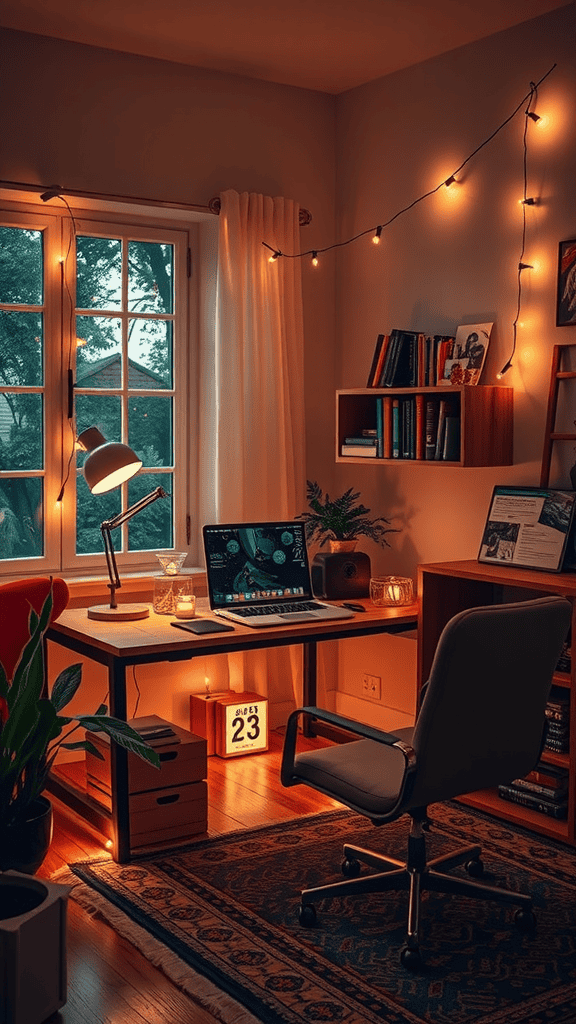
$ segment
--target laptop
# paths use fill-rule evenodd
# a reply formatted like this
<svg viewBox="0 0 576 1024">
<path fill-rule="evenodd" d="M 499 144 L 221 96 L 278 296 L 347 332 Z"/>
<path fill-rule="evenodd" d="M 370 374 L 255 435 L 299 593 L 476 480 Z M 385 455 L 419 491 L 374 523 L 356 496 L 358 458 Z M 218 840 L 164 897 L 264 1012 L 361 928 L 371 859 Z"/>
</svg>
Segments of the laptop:
<svg viewBox="0 0 576 1024">
<path fill-rule="evenodd" d="M 297 622 L 351 618 L 355 614 L 351 610 L 314 599 L 305 536 L 304 522 L 285 521 L 281 522 L 247 523 L 203 526 L 203 538 L 210 607 L 215 614 L 255 628 L 260 628 Z"/>
</svg>

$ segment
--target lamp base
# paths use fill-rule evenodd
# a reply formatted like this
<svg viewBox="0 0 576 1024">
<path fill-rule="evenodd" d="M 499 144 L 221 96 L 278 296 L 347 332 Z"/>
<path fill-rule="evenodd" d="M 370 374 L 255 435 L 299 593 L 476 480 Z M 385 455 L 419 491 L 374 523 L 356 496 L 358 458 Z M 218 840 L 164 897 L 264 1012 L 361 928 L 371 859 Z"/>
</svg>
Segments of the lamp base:
<svg viewBox="0 0 576 1024">
<path fill-rule="evenodd" d="M 149 606 L 141 604 L 128 604 L 120 604 L 117 608 L 112 608 L 108 605 L 101 605 L 89 607 L 87 611 L 88 618 L 106 621 L 132 621 L 149 617 L 150 612 Z"/>
</svg>

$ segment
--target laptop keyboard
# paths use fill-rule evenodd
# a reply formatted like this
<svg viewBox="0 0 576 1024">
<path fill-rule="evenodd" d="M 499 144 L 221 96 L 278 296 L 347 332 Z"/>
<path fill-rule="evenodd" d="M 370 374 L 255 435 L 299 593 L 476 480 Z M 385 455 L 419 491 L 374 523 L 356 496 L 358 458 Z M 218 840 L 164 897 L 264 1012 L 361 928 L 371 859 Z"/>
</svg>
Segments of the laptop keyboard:
<svg viewBox="0 0 576 1024">
<path fill-rule="evenodd" d="M 264 605 L 247 607 L 248 606 L 234 606 L 234 613 L 246 617 L 273 614 L 283 614 L 287 612 L 312 611 L 322 609 L 324 606 L 312 601 L 304 601 L 302 602 L 294 602 Z"/>
</svg>

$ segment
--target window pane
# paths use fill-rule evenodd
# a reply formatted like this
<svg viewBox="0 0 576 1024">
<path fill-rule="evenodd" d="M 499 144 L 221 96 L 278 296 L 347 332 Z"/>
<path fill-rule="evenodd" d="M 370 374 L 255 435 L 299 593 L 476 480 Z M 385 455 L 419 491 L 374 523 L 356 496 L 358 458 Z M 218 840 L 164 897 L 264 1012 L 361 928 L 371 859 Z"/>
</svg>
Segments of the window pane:
<svg viewBox="0 0 576 1024">
<path fill-rule="evenodd" d="M 1 477 L 0 482 L 0 560 L 7 559 L 40 557 L 43 553 L 43 480 L 39 478 L 11 478 Z"/>
<path fill-rule="evenodd" d="M 122 244 L 120 239 L 77 236 L 77 285 L 76 308 L 81 309 L 90 309 L 113 310 L 121 308 L 121 290 Z"/>
<path fill-rule="evenodd" d="M 77 527 L 76 550 L 77 554 L 89 554 L 102 552 L 104 548 L 100 526 L 103 521 L 119 513 L 121 509 L 121 489 L 119 488 L 100 495 L 93 495 L 88 488 L 83 476 L 80 472 L 77 476 Z M 112 540 L 115 550 L 121 550 L 121 530 L 112 532 Z"/>
<path fill-rule="evenodd" d="M 172 398 L 163 397 L 139 397 L 132 396 L 129 403 L 128 445 L 138 454 L 145 467 L 164 466 L 173 466 Z"/>
<path fill-rule="evenodd" d="M 26 394 L 6 392 L 0 395 L 0 470 L 40 470 L 44 467 L 43 452 L 43 397 L 38 394 Z"/>
<path fill-rule="evenodd" d="M 43 323 L 42 314 L 33 312 L 0 311 L 0 384 L 11 386 L 41 386 L 43 382 Z"/>
<path fill-rule="evenodd" d="M 76 427 L 78 435 L 87 428 L 93 426 L 97 427 L 108 441 L 121 441 L 121 400 L 119 396 L 94 395 L 76 395 Z M 78 465 L 83 465 L 87 453 L 78 451 Z"/>
<path fill-rule="evenodd" d="M 117 319 L 95 316 L 77 316 L 76 321 L 77 343 L 77 357 L 76 382 L 78 387 L 110 389 L 121 387 L 122 357 L 121 332 L 121 322 Z"/>
<path fill-rule="evenodd" d="M 43 241 L 41 232 L 9 227 L 0 227 L 0 303 L 39 305 L 43 304 Z"/>
<path fill-rule="evenodd" d="M 171 321 L 139 320 L 130 321 L 128 350 L 130 366 L 130 388 L 172 388 L 172 348 L 173 326 Z"/>
<path fill-rule="evenodd" d="M 143 313 L 173 313 L 173 246 L 164 244 L 130 241 L 128 251 L 128 310 Z"/>
<path fill-rule="evenodd" d="M 130 551 L 157 550 L 173 547 L 172 521 L 173 511 L 173 500 L 171 494 L 166 498 L 161 498 L 152 503 L 130 521 L 128 525 Z M 128 483 L 128 502 L 130 506 L 161 485 L 167 493 L 172 490 L 172 474 L 146 474 L 136 476 Z"/>
</svg>

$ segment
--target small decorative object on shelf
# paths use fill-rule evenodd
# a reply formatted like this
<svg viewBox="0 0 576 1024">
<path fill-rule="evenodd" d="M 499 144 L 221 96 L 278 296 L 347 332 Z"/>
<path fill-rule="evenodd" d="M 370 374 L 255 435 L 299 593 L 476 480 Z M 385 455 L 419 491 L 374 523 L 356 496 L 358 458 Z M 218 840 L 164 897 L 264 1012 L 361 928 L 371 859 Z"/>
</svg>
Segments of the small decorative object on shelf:
<svg viewBox="0 0 576 1024">
<path fill-rule="evenodd" d="M 181 572 L 181 568 L 186 556 L 186 552 L 176 552 L 168 554 L 160 554 L 156 555 L 163 569 L 163 574 L 155 577 L 154 582 L 153 609 L 157 614 L 175 614 L 177 610 L 177 604 L 185 600 L 187 605 L 195 605 L 193 590 L 193 579 L 191 575 Z M 193 606 L 191 614 L 178 616 L 184 618 L 191 618 L 196 613 Z"/>
<path fill-rule="evenodd" d="M 380 576 L 370 578 L 370 597 L 373 604 L 379 607 L 388 606 L 399 606 L 408 605 L 413 602 L 413 579 L 394 576 Z"/>
<path fill-rule="evenodd" d="M 176 618 L 181 619 L 190 619 L 195 617 L 195 597 L 192 593 L 191 595 L 180 596 L 176 599 L 175 614 Z"/>
</svg>

